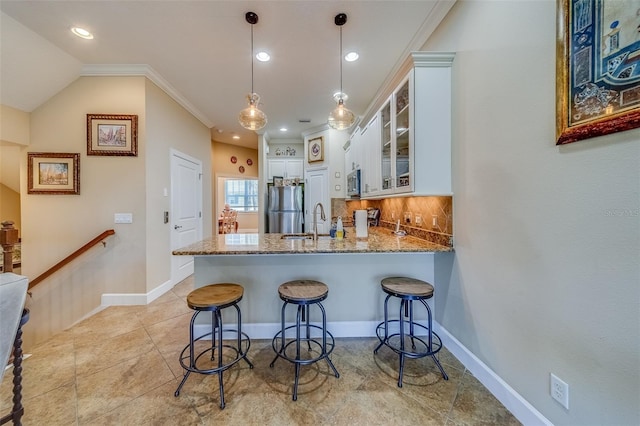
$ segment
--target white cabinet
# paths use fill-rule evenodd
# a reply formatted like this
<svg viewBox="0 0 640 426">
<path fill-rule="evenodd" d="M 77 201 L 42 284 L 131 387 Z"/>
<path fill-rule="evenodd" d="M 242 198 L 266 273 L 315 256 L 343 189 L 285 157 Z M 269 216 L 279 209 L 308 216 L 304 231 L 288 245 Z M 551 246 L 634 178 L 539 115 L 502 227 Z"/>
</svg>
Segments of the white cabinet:
<svg viewBox="0 0 640 426">
<path fill-rule="evenodd" d="M 289 179 L 296 178 L 302 179 L 304 174 L 303 165 L 303 160 L 295 158 L 270 158 L 267 160 L 268 164 L 268 174 L 267 179 L 272 180 L 274 176 L 277 176 Z"/>
<path fill-rule="evenodd" d="M 361 160 L 361 176 L 362 182 L 361 189 L 363 198 L 376 196 L 380 193 L 381 187 L 380 183 L 381 179 L 380 152 L 379 148 L 380 144 L 380 115 L 378 112 L 361 132 L 360 144 Z"/>
<path fill-rule="evenodd" d="M 355 130 L 351 136 L 350 141 L 349 154 L 349 158 L 350 162 L 345 165 L 348 173 L 355 170 L 361 169 L 362 166 L 361 161 L 361 130 L 358 126 Z"/>
<path fill-rule="evenodd" d="M 380 128 L 379 160 L 381 189 L 379 195 L 410 193 L 414 195 L 452 195 L 451 176 L 451 68 L 454 53 L 413 52 L 411 56 L 413 67 L 387 100 L 379 112 Z"/>
</svg>

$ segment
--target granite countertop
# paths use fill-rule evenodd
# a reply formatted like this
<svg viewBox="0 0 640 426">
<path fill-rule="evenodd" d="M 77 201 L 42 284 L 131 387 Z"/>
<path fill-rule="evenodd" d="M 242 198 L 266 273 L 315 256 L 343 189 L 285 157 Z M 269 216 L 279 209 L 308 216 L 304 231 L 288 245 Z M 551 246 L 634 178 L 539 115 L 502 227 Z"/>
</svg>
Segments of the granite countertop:
<svg viewBox="0 0 640 426">
<path fill-rule="evenodd" d="M 409 236 L 399 237 L 394 235 L 389 229 L 377 227 L 369 229 L 369 234 L 367 238 L 355 238 L 355 228 L 345 228 L 347 236 L 342 240 L 331 239 L 326 237 L 315 241 L 311 239 L 282 239 L 282 234 L 232 234 L 216 235 L 212 237 L 173 251 L 173 255 L 231 255 L 254 254 L 305 254 L 328 253 L 349 253 L 422 252 L 448 252 L 454 249 Z"/>
</svg>

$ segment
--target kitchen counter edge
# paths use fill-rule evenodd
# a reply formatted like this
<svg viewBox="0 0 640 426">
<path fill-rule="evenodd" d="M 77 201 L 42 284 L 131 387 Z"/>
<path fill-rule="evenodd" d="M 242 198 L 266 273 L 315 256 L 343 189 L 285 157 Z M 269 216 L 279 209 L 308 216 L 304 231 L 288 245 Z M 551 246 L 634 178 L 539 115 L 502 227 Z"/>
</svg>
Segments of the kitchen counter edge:
<svg viewBox="0 0 640 426">
<path fill-rule="evenodd" d="M 379 253 L 452 252 L 453 248 L 436 244 L 425 240 L 409 236 L 400 237 L 395 235 L 386 228 L 370 228 L 368 238 L 355 238 L 355 229 L 347 230 L 347 236 L 342 240 L 323 238 L 316 241 L 309 239 L 283 239 L 281 234 L 229 234 L 217 235 L 175 250 L 171 254 L 176 255 L 203 256 L 210 255 L 274 254 L 302 254 Z"/>
</svg>

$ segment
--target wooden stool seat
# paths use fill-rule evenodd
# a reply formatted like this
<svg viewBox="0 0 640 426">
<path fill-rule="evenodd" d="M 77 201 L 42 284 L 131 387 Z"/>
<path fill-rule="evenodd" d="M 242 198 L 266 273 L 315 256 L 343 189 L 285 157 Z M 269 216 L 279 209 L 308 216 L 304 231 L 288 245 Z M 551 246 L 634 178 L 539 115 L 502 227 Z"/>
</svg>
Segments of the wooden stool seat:
<svg viewBox="0 0 640 426">
<path fill-rule="evenodd" d="M 419 298 L 429 298 L 433 296 L 434 292 L 434 287 L 430 284 L 424 281 L 407 277 L 386 277 L 381 282 L 381 286 L 384 291 L 397 297 L 407 296 L 411 296 Z"/>
<path fill-rule="evenodd" d="M 311 280 L 293 280 L 280 285 L 278 291 L 281 298 L 291 303 L 301 302 L 314 303 L 325 299 L 328 294 L 328 286 L 322 282 Z"/>
<path fill-rule="evenodd" d="M 210 310 L 219 309 L 230 305 L 236 303 L 242 299 L 243 295 L 243 286 L 231 283 L 221 283 L 219 284 L 213 284 L 198 288 L 189 293 L 187 297 L 187 303 L 190 308 L 196 310 Z"/>
</svg>

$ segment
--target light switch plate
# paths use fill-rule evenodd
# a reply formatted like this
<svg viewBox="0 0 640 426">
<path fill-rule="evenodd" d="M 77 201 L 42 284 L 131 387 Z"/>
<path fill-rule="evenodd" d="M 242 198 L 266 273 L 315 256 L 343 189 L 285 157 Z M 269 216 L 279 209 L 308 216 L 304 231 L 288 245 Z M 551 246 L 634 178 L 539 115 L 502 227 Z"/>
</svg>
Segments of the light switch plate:
<svg viewBox="0 0 640 426">
<path fill-rule="evenodd" d="M 131 223 L 133 222 L 132 213 L 115 213 L 114 216 L 114 222 L 118 224 L 124 224 Z"/>
</svg>

